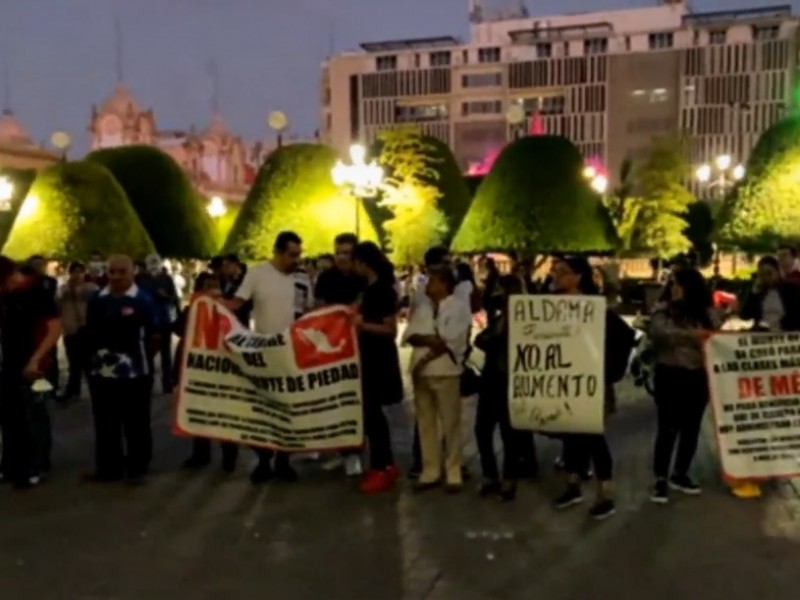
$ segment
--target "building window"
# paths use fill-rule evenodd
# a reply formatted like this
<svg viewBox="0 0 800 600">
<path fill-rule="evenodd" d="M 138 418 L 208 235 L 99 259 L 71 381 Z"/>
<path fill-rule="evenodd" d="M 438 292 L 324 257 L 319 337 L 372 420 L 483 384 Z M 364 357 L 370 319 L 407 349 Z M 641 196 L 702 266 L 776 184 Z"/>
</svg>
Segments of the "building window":
<svg viewBox="0 0 800 600">
<path fill-rule="evenodd" d="M 397 70 L 397 56 L 395 55 L 376 56 L 376 68 L 378 71 L 382 71 Z"/>
<path fill-rule="evenodd" d="M 451 51 L 436 51 L 434 52 L 430 52 L 429 57 L 429 65 L 432 67 L 437 67 L 450 66 L 451 62 Z"/>
<path fill-rule="evenodd" d="M 414 67 L 418 69 L 421 65 L 421 61 L 420 54 L 415 52 L 414 57 Z"/>
<path fill-rule="evenodd" d="M 768 26 L 753 26 L 753 39 L 758 41 L 771 40 L 777 39 L 779 36 L 779 25 L 772 25 Z"/>
<path fill-rule="evenodd" d="M 630 51 L 631 49 L 631 38 L 630 36 L 626 36 L 624 41 L 625 45 L 625 49 L 626 51 Z"/>
<path fill-rule="evenodd" d="M 709 44 L 725 44 L 726 42 L 727 34 L 726 30 L 713 30 L 709 32 Z"/>
<path fill-rule="evenodd" d="M 592 38 L 584 41 L 584 55 L 595 54 L 603 54 L 607 53 L 608 49 L 608 38 Z"/>
<path fill-rule="evenodd" d="M 659 103 L 667 101 L 669 96 L 667 89 L 663 88 L 657 88 L 650 91 L 649 98 L 649 103 Z"/>
<path fill-rule="evenodd" d="M 469 62 L 469 53 L 466 49 L 462 51 L 462 63 L 464 64 L 468 64 Z"/>
<path fill-rule="evenodd" d="M 673 32 L 660 32 L 658 33 L 651 33 L 648 37 L 649 49 L 653 50 L 669 48 L 673 47 Z"/>
<path fill-rule="evenodd" d="M 499 99 L 494 101 L 474 101 L 462 103 L 461 111 L 463 116 L 474 115 L 499 114 L 502 112 L 502 103 Z"/>
<path fill-rule="evenodd" d="M 484 48 L 478 48 L 478 63 L 495 63 L 500 62 L 501 58 L 501 51 L 499 47 L 488 47 Z"/>
<path fill-rule="evenodd" d="M 536 43 L 536 50 L 537 58 L 550 58 L 552 54 L 552 47 L 551 43 Z"/>
<path fill-rule="evenodd" d="M 395 109 L 394 119 L 396 123 L 424 122 L 442 120 L 447 118 L 447 106 L 440 104 L 429 104 L 423 105 L 396 106 Z"/>
<path fill-rule="evenodd" d="M 493 87 L 502 85 L 502 74 L 498 72 L 493 73 L 480 73 L 466 74 L 462 75 L 462 87 L 466 88 L 483 87 Z"/>
<path fill-rule="evenodd" d="M 566 96 L 547 96 L 549 97 L 526 98 L 521 102 L 526 115 L 530 115 L 537 113 L 543 116 L 563 114 L 565 112 L 566 100 Z"/>
<path fill-rule="evenodd" d="M 569 57 L 570 55 L 570 43 L 566 40 L 563 44 L 563 56 L 565 57 Z"/>
</svg>

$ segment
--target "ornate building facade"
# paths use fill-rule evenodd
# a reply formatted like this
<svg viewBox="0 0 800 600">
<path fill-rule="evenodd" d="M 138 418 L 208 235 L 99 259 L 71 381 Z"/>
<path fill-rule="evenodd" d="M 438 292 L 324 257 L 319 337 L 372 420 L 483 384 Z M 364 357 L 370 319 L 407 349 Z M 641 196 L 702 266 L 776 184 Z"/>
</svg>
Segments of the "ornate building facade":
<svg viewBox="0 0 800 600">
<path fill-rule="evenodd" d="M 37 169 L 43 168 L 58 161 L 59 157 L 58 153 L 50 151 L 42 146 L 38 145 L 31 140 L 26 130 L 14 116 L 11 110 L 7 109 L 0 114 L 0 168 Z"/>
<path fill-rule="evenodd" d="M 93 106 L 89 127 L 91 149 L 99 149 L 138 144 L 153 145 L 170 154 L 185 170 L 199 191 L 208 197 L 219 196 L 231 201 L 241 201 L 245 196 L 263 159 L 263 144 L 250 145 L 231 133 L 219 115 L 213 115 L 207 127 L 201 130 L 191 127 L 188 131 L 176 130 L 159 130 L 153 110 L 142 108 L 126 86 L 119 84 L 108 98 L 98 106 Z"/>
</svg>

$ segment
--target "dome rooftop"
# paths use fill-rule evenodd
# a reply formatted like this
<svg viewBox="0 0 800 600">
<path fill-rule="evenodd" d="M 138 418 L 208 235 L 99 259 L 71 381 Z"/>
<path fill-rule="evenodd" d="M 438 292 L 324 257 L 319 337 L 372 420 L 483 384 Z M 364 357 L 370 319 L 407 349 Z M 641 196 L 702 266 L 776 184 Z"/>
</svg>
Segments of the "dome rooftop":
<svg viewBox="0 0 800 600">
<path fill-rule="evenodd" d="M 112 113 L 123 116 L 131 109 L 138 114 L 141 110 L 132 93 L 127 86 L 119 82 L 114 90 L 103 102 L 99 108 L 99 113 Z"/>
<path fill-rule="evenodd" d="M 4 110 L 0 116 L 0 144 L 23 146 L 32 146 L 33 144 L 27 132 L 24 128 L 14 116 L 11 110 Z"/>
</svg>

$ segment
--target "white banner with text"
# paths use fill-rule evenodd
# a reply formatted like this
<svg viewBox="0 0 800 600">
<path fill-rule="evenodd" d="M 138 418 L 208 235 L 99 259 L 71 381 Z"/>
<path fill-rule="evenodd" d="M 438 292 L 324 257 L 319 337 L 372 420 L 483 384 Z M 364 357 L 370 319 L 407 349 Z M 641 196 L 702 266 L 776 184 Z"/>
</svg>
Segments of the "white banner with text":
<svg viewBox="0 0 800 600">
<path fill-rule="evenodd" d="M 706 360 L 712 407 L 723 473 L 731 479 L 761 479 L 800 476 L 800 333 L 748 333 L 722 333 L 712 336 L 706 343 Z"/>
<path fill-rule="evenodd" d="M 509 298 L 508 314 L 509 324 L 509 403 L 511 423 L 514 428 L 552 433 L 602 433 L 604 429 L 604 349 L 606 300 L 599 296 L 536 295 L 516 295 Z"/>
<path fill-rule="evenodd" d="M 323 308 L 302 317 L 287 330 L 276 335 L 261 335 L 242 327 L 232 313 L 211 298 L 199 297 L 191 305 L 187 320 L 175 422 L 176 433 L 203 437 L 292 452 L 329 450 L 360 447 L 363 441 L 362 407 L 359 357 L 357 339 L 348 309 L 341 306 Z"/>
</svg>

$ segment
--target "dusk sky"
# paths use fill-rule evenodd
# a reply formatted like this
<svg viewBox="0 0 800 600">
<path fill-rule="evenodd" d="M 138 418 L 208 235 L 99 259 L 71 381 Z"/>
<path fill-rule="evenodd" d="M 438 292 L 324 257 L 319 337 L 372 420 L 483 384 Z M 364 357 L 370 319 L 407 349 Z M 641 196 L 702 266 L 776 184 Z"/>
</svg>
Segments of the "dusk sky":
<svg viewBox="0 0 800 600">
<path fill-rule="evenodd" d="M 220 84 L 220 112 L 232 130 L 249 140 L 267 136 L 266 116 L 270 110 L 284 110 L 291 120 L 291 133 L 308 136 L 318 127 L 319 65 L 329 53 L 358 48 L 358 42 L 449 34 L 465 38 L 467 30 L 467 0 L 0 0 L 0 68 L 9 74 L 11 108 L 37 141 L 47 140 L 52 132 L 63 128 L 73 136 L 77 152 L 86 150 L 88 120 L 92 103 L 100 103 L 116 85 L 115 15 L 119 15 L 122 30 L 124 79 L 141 105 L 154 108 L 159 128 L 186 128 L 193 123 L 202 128 L 209 119 L 213 87 L 208 64 L 215 63 Z M 654 5 L 654 0 L 528 0 L 527 5 L 533 15 Z M 779 0 L 705 0 L 692 2 L 696 12 L 768 4 L 781 4 Z M 800 0 L 791 1 L 797 10 Z"/>
</svg>

